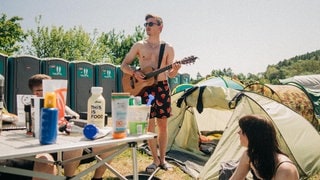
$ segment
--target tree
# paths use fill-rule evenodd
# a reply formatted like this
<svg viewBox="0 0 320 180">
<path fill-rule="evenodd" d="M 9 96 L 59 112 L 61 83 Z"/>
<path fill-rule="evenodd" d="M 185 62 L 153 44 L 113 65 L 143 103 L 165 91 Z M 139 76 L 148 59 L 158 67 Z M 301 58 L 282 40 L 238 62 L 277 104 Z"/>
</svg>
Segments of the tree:
<svg viewBox="0 0 320 180">
<path fill-rule="evenodd" d="M 40 26 L 41 15 L 36 20 L 37 26 L 36 30 L 28 30 L 28 36 L 31 42 L 27 48 L 27 53 L 40 58 L 45 58 L 52 57 L 65 59 L 70 61 L 73 60 L 92 60 L 90 57 L 91 47 L 93 47 L 93 41 L 90 36 L 90 34 L 85 32 L 81 27 L 75 27 L 69 30 L 65 31 L 62 26 L 58 27 L 54 26 L 50 27 L 52 28 Z"/>
<path fill-rule="evenodd" d="M 24 41 L 26 37 L 26 35 L 23 31 L 19 22 L 19 21 L 23 20 L 21 17 L 15 16 L 9 19 L 7 19 L 7 15 L 3 14 L 0 18 L 0 53 L 5 53 L 3 54 L 11 55 L 15 52 L 17 52 L 21 49 L 21 45 L 19 45 L 19 43 Z"/>
<path fill-rule="evenodd" d="M 31 42 L 27 50 L 29 54 L 42 58 L 51 57 L 62 58 L 70 61 L 75 60 L 86 60 L 93 63 L 104 62 L 115 64 L 115 65 L 120 64 L 131 47 L 134 43 L 144 38 L 144 31 L 141 27 L 137 26 L 133 35 L 125 35 L 123 31 L 116 34 L 114 29 L 107 33 L 98 34 L 96 29 L 93 34 L 86 33 L 82 27 L 75 27 L 66 31 L 61 27 L 43 27 L 40 26 L 41 15 L 36 20 L 38 27 L 34 30 L 29 30 L 28 33 Z"/>
<path fill-rule="evenodd" d="M 133 35 L 125 35 L 124 31 L 123 31 L 119 33 L 115 33 L 115 30 L 110 31 L 107 33 L 103 33 L 98 39 L 98 47 L 102 47 L 106 50 L 103 52 L 104 56 L 109 58 L 110 63 L 117 64 L 121 64 L 122 61 L 126 55 L 129 51 L 132 45 L 136 42 L 141 40 L 145 38 L 145 31 L 139 26 L 135 28 L 135 31 Z M 138 63 L 137 58 L 132 65 L 137 67 Z"/>
</svg>

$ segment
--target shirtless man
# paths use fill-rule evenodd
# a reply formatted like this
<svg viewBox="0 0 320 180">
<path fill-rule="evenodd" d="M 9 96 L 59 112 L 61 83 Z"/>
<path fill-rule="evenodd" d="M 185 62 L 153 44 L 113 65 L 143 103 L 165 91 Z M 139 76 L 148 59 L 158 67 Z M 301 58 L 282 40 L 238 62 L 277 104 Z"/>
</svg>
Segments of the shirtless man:
<svg viewBox="0 0 320 180">
<path fill-rule="evenodd" d="M 169 70 L 159 74 L 157 77 L 157 83 L 154 87 L 149 87 L 142 93 L 142 100 L 145 104 L 148 100 L 148 95 L 150 94 L 154 95 L 155 99 L 152 103 L 150 117 L 148 125 L 148 132 L 155 132 L 156 124 L 158 127 L 158 143 L 156 139 L 149 140 L 148 142 L 153 158 L 153 163 L 146 168 L 147 173 L 152 173 L 159 167 L 165 170 L 172 170 L 172 168 L 165 160 L 165 156 L 167 144 L 167 118 L 170 117 L 171 109 L 171 103 L 170 90 L 168 82 L 168 78 L 172 78 L 176 76 L 182 64 L 177 63 L 173 63 L 174 57 L 174 48 L 169 44 L 161 41 L 160 37 L 163 27 L 163 22 L 161 17 L 150 14 L 146 14 L 145 19 L 146 23 L 144 24 L 148 37 L 144 40 L 138 42 L 133 45 L 123 61 L 121 65 L 121 69 L 123 72 L 133 76 L 141 82 L 145 76 L 141 71 L 136 71 L 129 66 L 137 56 L 139 60 L 140 69 L 151 67 L 154 69 L 158 69 L 158 63 L 160 47 L 161 44 L 165 43 L 165 47 L 160 67 L 161 68 L 172 64 L 172 68 Z M 159 147 L 160 158 L 158 157 L 157 148 L 157 143 Z"/>
</svg>

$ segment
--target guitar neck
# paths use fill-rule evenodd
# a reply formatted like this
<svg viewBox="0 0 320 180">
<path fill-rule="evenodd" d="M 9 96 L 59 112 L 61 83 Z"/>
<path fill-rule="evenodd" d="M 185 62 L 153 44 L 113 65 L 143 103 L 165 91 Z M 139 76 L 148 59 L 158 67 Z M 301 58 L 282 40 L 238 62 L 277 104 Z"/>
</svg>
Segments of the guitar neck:
<svg viewBox="0 0 320 180">
<path fill-rule="evenodd" d="M 145 79 L 148 79 L 157 75 L 163 72 L 172 68 L 172 64 L 170 65 L 169 65 L 165 67 L 154 71 L 146 74 L 145 77 Z"/>
</svg>

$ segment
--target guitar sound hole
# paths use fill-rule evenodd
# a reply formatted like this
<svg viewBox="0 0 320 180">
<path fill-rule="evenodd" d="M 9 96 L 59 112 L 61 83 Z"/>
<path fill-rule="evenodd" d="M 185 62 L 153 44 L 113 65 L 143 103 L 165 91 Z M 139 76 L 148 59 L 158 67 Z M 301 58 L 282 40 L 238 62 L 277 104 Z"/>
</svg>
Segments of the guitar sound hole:
<svg viewBox="0 0 320 180">
<path fill-rule="evenodd" d="M 130 77 L 130 85 L 133 90 L 134 88 L 134 78 L 132 77 Z"/>
</svg>

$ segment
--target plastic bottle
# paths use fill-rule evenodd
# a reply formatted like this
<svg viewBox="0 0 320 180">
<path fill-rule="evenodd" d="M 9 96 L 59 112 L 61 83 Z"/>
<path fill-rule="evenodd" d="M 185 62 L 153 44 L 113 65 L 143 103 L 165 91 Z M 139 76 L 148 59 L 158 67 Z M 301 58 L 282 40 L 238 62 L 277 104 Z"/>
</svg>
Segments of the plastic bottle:
<svg viewBox="0 0 320 180">
<path fill-rule="evenodd" d="M 116 139 L 125 138 L 127 134 L 127 117 L 129 102 L 130 94 L 128 93 L 112 93 L 111 97 L 112 101 L 111 106 L 112 104 L 112 121 L 113 131 L 112 135 L 114 139 Z"/>
<path fill-rule="evenodd" d="M 88 100 L 87 109 L 87 118 L 88 124 L 93 124 L 102 129 L 105 125 L 105 120 L 104 122 L 105 116 L 105 100 L 103 96 L 102 97 L 103 88 L 101 87 L 92 87 L 91 90 L 91 96 Z"/>
<path fill-rule="evenodd" d="M 93 140 L 96 139 L 104 137 L 110 133 L 111 129 L 106 127 L 101 129 L 97 127 L 93 124 L 87 124 L 83 129 L 83 133 L 86 138 L 89 139 Z"/>
<path fill-rule="evenodd" d="M 41 110 L 40 126 L 40 130 L 39 137 L 40 144 L 44 145 L 48 144 L 52 144 L 56 143 L 58 127 L 58 110 L 56 107 L 56 94 L 53 92 L 49 92 L 45 94 L 44 105 L 44 106 Z"/>
</svg>

